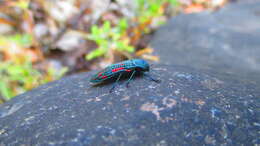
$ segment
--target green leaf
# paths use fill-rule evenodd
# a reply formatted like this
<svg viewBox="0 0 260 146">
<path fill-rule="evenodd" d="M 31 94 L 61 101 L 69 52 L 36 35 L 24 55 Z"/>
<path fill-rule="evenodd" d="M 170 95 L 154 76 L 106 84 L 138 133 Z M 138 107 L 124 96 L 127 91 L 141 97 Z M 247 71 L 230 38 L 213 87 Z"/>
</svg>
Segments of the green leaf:
<svg viewBox="0 0 260 146">
<path fill-rule="evenodd" d="M 4 36 L 0 36 L 0 45 L 3 46 L 4 46 L 14 43 L 17 45 L 24 47 L 29 46 L 32 44 L 32 36 L 28 34 L 14 34 L 16 35 Z"/>
<path fill-rule="evenodd" d="M 98 26 L 96 25 L 95 24 L 92 28 L 92 34 L 95 35 L 99 35 L 99 31 L 100 33 Z"/>
<path fill-rule="evenodd" d="M 109 21 L 105 21 L 102 27 L 102 29 L 104 32 L 105 33 L 109 33 L 111 30 L 111 25 Z"/>
<path fill-rule="evenodd" d="M 131 53 L 135 51 L 134 47 L 132 46 L 128 46 L 127 45 L 126 50 Z"/>
<path fill-rule="evenodd" d="M 128 45 L 126 41 L 117 41 L 116 44 L 116 49 L 120 51 L 126 51 L 132 53 L 130 52 L 134 52 L 134 47 L 129 45 Z"/>
<path fill-rule="evenodd" d="M 171 5 L 176 6 L 178 6 L 180 4 L 178 0 L 167 0 L 169 1 Z"/>
<path fill-rule="evenodd" d="M 19 75 L 23 74 L 23 70 L 22 66 L 14 65 L 10 66 L 7 68 L 7 70 L 8 74 L 11 75 Z"/>
<path fill-rule="evenodd" d="M 22 46 L 27 46 L 31 45 L 32 41 L 32 36 L 28 34 L 17 34 L 13 36 L 9 36 L 9 40 L 14 42 Z"/>
<path fill-rule="evenodd" d="M 104 49 L 101 49 L 99 48 L 89 53 L 86 57 L 87 60 L 91 60 L 104 55 L 106 53 Z"/>
<path fill-rule="evenodd" d="M 155 14 L 156 15 L 159 11 L 160 5 L 156 4 L 151 4 L 150 9 L 149 9 L 151 13 L 150 14 L 150 15 Z"/>
<path fill-rule="evenodd" d="M 28 9 L 29 7 L 29 5 L 30 1 L 23 0 L 19 0 L 21 1 L 16 2 L 16 5 L 21 8 L 24 9 Z"/>
<path fill-rule="evenodd" d="M 8 86 L 8 83 L 5 82 L 0 80 L 0 92 L 3 97 L 7 99 L 8 99 L 13 96 L 12 95 L 12 94 Z"/>
<path fill-rule="evenodd" d="M 112 40 L 115 41 L 119 40 L 121 36 L 119 33 L 113 33 Z"/>
<path fill-rule="evenodd" d="M 127 30 L 128 26 L 128 24 L 127 19 L 120 19 L 118 26 L 120 30 L 120 32 L 121 34 L 125 32 Z"/>
</svg>

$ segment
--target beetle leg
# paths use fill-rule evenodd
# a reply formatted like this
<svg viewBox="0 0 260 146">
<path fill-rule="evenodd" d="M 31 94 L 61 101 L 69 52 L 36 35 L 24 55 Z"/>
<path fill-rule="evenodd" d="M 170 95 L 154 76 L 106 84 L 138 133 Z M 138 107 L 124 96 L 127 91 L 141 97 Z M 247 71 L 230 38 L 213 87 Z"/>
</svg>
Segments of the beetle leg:
<svg viewBox="0 0 260 146">
<path fill-rule="evenodd" d="M 118 83 L 119 79 L 120 80 L 122 73 L 120 74 L 119 75 L 116 81 L 113 85 L 111 89 L 110 90 L 110 94 L 112 92 Z"/>
<path fill-rule="evenodd" d="M 155 79 L 152 77 L 150 77 L 152 76 L 148 74 L 143 72 L 143 75 L 148 78 L 148 79 L 157 83 L 161 82 L 159 81 L 161 80 Z"/>
<path fill-rule="evenodd" d="M 126 83 L 126 86 L 128 89 L 129 85 L 129 84 L 133 77 L 136 72 L 135 69 Z"/>
</svg>

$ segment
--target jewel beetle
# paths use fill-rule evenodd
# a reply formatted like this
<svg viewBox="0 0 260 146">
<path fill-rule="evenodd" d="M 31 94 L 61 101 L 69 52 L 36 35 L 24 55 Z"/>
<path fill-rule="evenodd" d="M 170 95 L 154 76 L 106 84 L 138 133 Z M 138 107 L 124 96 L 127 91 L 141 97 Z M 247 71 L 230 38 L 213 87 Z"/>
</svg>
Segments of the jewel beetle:
<svg viewBox="0 0 260 146">
<path fill-rule="evenodd" d="M 155 79 L 145 72 L 149 72 L 150 68 L 149 64 L 145 60 L 141 59 L 130 59 L 132 60 L 128 60 L 114 64 L 111 65 L 100 71 L 91 77 L 90 82 L 97 84 L 101 83 L 108 80 L 109 79 L 115 79 L 116 77 L 116 80 L 111 89 L 110 88 L 110 93 L 111 93 L 118 83 L 119 79 L 120 81 L 121 76 L 125 74 L 130 75 L 130 76 L 127 82 L 126 83 L 127 88 L 129 84 L 133 77 L 136 73 L 140 73 L 152 81 L 156 82 L 160 82 L 160 80 Z"/>
</svg>

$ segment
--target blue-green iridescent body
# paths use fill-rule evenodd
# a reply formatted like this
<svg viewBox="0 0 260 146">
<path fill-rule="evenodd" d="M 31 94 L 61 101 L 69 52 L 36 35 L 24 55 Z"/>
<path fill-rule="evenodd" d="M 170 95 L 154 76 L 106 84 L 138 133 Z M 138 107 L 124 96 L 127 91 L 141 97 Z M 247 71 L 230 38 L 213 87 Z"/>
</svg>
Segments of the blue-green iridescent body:
<svg viewBox="0 0 260 146">
<path fill-rule="evenodd" d="M 148 77 L 151 81 L 159 82 L 159 80 L 153 79 L 149 74 L 145 74 L 144 72 L 148 72 L 150 67 L 149 66 L 149 65 L 145 60 L 141 59 L 131 59 L 133 60 L 128 60 L 114 64 L 111 65 L 102 70 L 96 74 L 91 77 L 90 82 L 95 83 L 102 83 L 102 82 L 112 78 L 117 78 L 113 86 L 110 91 L 111 93 L 115 87 L 123 74 L 130 73 L 132 73 L 131 74 L 126 84 L 127 87 L 133 77 L 136 73 L 137 72 L 141 72 L 144 76 Z"/>
<path fill-rule="evenodd" d="M 121 73 L 125 73 L 135 71 L 141 71 L 146 72 L 144 71 L 149 71 L 149 65 L 145 60 L 141 59 L 131 59 L 133 60 L 129 60 L 121 62 L 114 64 L 111 65 L 107 67 L 103 70 L 99 72 L 92 77 L 90 81 L 94 83 L 99 83 L 113 77 L 117 76 Z"/>
</svg>

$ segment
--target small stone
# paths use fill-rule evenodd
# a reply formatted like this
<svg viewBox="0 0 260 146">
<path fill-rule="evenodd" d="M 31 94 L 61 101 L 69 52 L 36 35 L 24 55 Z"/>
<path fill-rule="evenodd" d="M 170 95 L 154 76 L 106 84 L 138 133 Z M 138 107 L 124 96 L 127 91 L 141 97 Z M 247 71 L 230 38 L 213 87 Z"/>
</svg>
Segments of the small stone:
<svg viewBox="0 0 260 146">
<path fill-rule="evenodd" d="M 57 43 L 56 46 L 60 49 L 64 51 L 70 51 L 81 48 L 82 44 L 83 43 L 85 39 L 84 40 L 84 35 L 82 33 L 75 31 L 67 31 Z"/>
</svg>

